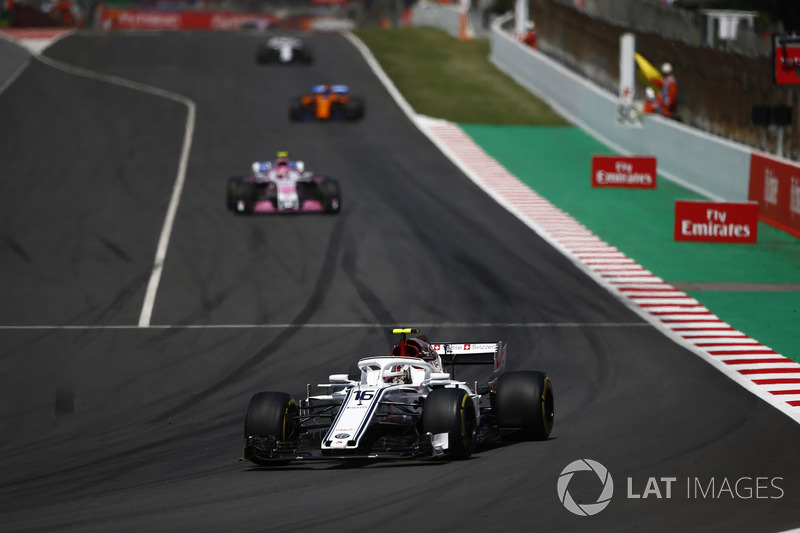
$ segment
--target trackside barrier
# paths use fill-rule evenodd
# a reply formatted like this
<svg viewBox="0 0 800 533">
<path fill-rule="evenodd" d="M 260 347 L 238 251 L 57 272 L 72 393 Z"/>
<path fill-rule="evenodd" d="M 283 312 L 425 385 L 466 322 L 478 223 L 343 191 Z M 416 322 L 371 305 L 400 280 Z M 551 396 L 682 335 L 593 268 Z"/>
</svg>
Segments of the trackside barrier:
<svg viewBox="0 0 800 533">
<path fill-rule="evenodd" d="M 451 36 L 458 39 L 461 39 L 462 21 L 462 17 L 459 9 L 457 5 L 440 4 L 423 0 L 415 5 L 412 10 L 411 22 L 413 26 L 430 26 L 438 28 L 446 32 Z"/>
<path fill-rule="evenodd" d="M 800 165 L 755 151 L 750 147 L 719 138 L 657 115 L 641 116 L 641 127 L 618 125 L 616 118 L 618 99 L 614 96 L 541 53 L 519 42 L 504 26 L 511 18 L 507 16 L 494 22 L 491 29 L 491 60 L 496 66 L 544 100 L 568 119 L 611 148 L 622 154 L 647 154 L 657 157 L 660 174 L 666 178 L 715 201 L 737 202 L 758 201 L 760 219 L 800 238 Z"/>
<path fill-rule="evenodd" d="M 652 115 L 643 116 L 641 127 L 619 126 L 616 120 L 617 97 L 571 71 L 542 53 L 527 46 L 515 39 L 512 31 L 504 28 L 513 19 L 511 14 L 498 18 L 492 23 L 490 35 L 490 61 L 505 73 L 546 102 L 567 119 L 613 150 L 625 155 L 647 154 L 657 157 L 660 175 L 712 200 L 744 202 L 748 200 L 749 167 L 752 149 L 693 129 L 675 121 Z M 415 25 L 431 25 L 444 30 L 456 37 L 457 10 L 441 7 L 435 8 L 424 2 L 415 6 L 412 20 Z"/>
<path fill-rule="evenodd" d="M 196 12 L 192 11 L 182 12 L 178 11 L 174 12 L 133 9 L 111 8 L 113 9 L 99 9 L 98 14 L 99 24 L 102 29 L 110 30 L 115 29 L 180 30 L 232 30 L 241 28 L 244 24 L 259 21 L 267 25 L 274 23 L 277 17 L 253 13 L 223 12 Z"/>
<path fill-rule="evenodd" d="M 758 203 L 761 218 L 795 236 L 800 238 L 800 165 L 781 161 L 753 152 L 750 167 L 749 199 Z"/>
<path fill-rule="evenodd" d="M 492 25 L 490 37 L 491 45 L 490 60 L 500 69 L 541 98 L 572 122 L 612 149 L 623 154 L 647 154 L 657 157 L 660 173 L 666 178 L 714 200 L 747 201 L 750 157 L 752 150 L 745 146 L 717 138 L 660 116 L 648 115 L 641 117 L 641 126 L 621 126 L 616 122 L 617 97 L 574 73 L 542 53 L 524 45 L 503 29 L 503 25 L 509 18 L 500 18 Z"/>
</svg>

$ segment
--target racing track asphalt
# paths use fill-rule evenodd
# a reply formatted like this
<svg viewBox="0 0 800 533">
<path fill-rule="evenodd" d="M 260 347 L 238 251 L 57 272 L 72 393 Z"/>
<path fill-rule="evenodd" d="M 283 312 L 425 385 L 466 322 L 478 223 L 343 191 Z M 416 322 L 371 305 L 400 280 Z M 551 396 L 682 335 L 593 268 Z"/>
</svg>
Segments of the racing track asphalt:
<svg viewBox="0 0 800 533">
<path fill-rule="evenodd" d="M 33 61 L 0 96 L 0 156 L 3 160 L 0 328 L 0 472 L 0 529 L 11 531 L 219 531 L 302 531 L 337 528 L 434 531 L 466 527 L 486 530 L 645 531 L 776 531 L 800 524 L 800 427 L 658 332 L 473 185 L 407 120 L 349 42 L 339 35 L 309 35 L 317 59 L 313 67 L 257 68 L 252 53 L 261 36 L 248 33 L 152 33 L 106 34 L 83 32 L 62 39 L 44 53 L 48 58 L 168 90 L 191 99 L 198 109 L 186 179 L 149 328 L 136 327 L 179 160 L 187 111 L 180 103 Z M 507 340 L 510 369 L 543 369 L 554 379 L 557 421 L 550 441 L 490 447 L 466 462 L 382 464 L 353 469 L 321 463 L 268 471 L 239 462 L 243 414 L 250 396 L 260 390 L 283 390 L 301 397 L 307 385 L 349 368 L 358 356 L 384 352 L 390 343 L 387 327 L 418 324 L 435 340 Z M 283 149 L 343 183 L 343 211 L 337 216 L 239 217 L 224 210 L 224 186 L 228 176 L 246 172 L 251 162 Z M 357 124 L 289 124 L 287 100 L 324 80 L 347 83 L 367 101 L 367 119 Z M 609 507 L 593 517 L 572 516 L 559 501 L 556 487 L 562 468 L 583 457 L 606 465 L 617 486 Z M 641 496 L 650 478 L 676 477 L 671 498 L 628 498 L 627 482 Z M 745 478 L 763 478 L 774 484 L 747 498 L 719 491 L 721 484 Z M 585 504 L 595 500 L 601 489 L 585 479 L 569 488 Z M 694 482 L 716 483 L 714 498 L 686 492 Z"/>
</svg>

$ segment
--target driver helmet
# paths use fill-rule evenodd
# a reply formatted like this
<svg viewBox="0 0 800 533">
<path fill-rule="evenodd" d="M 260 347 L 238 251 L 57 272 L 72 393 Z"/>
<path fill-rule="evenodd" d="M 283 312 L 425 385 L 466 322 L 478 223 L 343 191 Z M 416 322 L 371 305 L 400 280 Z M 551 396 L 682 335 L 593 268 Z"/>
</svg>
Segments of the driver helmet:
<svg viewBox="0 0 800 533">
<path fill-rule="evenodd" d="M 436 354 L 430 345 L 426 336 L 423 335 L 416 338 L 411 338 L 406 340 L 402 340 L 392 348 L 392 355 L 396 357 L 417 357 L 428 360 L 435 358 Z"/>
<path fill-rule="evenodd" d="M 388 384 L 392 384 L 411 383 L 410 374 L 408 365 L 392 365 L 384 374 L 384 382 Z"/>
<path fill-rule="evenodd" d="M 274 166 L 289 166 L 290 164 L 289 154 L 288 151 L 280 151 L 276 153 L 276 158 L 274 162 Z"/>
</svg>

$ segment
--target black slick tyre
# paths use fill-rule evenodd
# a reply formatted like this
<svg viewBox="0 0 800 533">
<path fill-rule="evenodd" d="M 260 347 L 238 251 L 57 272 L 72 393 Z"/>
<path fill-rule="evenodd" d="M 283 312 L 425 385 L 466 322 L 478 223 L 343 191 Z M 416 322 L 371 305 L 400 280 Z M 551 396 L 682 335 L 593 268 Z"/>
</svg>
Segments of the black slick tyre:
<svg viewBox="0 0 800 533">
<path fill-rule="evenodd" d="M 427 397 L 424 404 L 421 422 L 421 427 L 423 434 L 430 433 L 435 434 L 448 433 L 448 444 L 447 457 L 453 459 L 468 459 L 474 451 L 477 431 L 477 422 L 474 404 L 469 394 L 464 389 L 450 388 L 434 389 Z"/>
<path fill-rule="evenodd" d="M 226 195 L 226 205 L 228 209 L 236 213 L 252 213 L 253 210 L 254 196 L 255 191 L 253 183 L 243 181 L 242 178 L 236 177 L 228 179 Z"/>
<path fill-rule="evenodd" d="M 226 206 L 228 210 L 232 211 L 236 211 L 236 207 L 238 198 L 238 191 L 241 178 L 232 177 L 228 181 L 226 192 Z"/>
<path fill-rule="evenodd" d="M 275 53 L 275 51 L 269 47 L 262 45 L 257 48 L 255 55 L 256 63 L 259 64 L 267 64 L 273 61 Z"/>
<path fill-rule="evenodd" d="M 252 436 L 266 437 L 273 436 L 279 441 L 286 441 L 293 440 L 296 436 L 297 430 L 293 417 L 297 414 L 298 406 L 294 399 L 287 393 L 269 391 L 271 392 L 259 392 L 252 397 L 245 416 L 244 431 L 244 438 Z"/>
<path fill-rule="evenodd" d="M 346 119 L 351 121 L 355 121 L 359 120 L 363 118 L 365 113 L 365 103 L 361 98 L 357 97 L 351 97 L 347 105 L 346 110 Z"/>
<path fill-rule="evenodd" d="M 533 371 L 517 371 L 504 373 L 499 378 L 493 407 L 496 417 L 497 426 L 501 429 L 518 429 L 516 436 L 529 440 L 544 440 L 548 438 L 552 430 L 554 419 L 554 399 L 551 381 L 543 372 Z"/>
<path fill-rule="evenodd" d="M 307 112 L 305 107 L 302 102 L 302 98 L 295 98 L 290 102 L 289 111 L 289 117 L 290 121 L 300 121 L 304 119 Z"/>
<path fill-rule="evenodd" d="M 320 184 L 322 197 L 323 211 L 328 214 L 334 214 L 339 212 L 341 208 L 341 192 L 339 184 L 337 180 L 328 178 Z"/>
</svg>

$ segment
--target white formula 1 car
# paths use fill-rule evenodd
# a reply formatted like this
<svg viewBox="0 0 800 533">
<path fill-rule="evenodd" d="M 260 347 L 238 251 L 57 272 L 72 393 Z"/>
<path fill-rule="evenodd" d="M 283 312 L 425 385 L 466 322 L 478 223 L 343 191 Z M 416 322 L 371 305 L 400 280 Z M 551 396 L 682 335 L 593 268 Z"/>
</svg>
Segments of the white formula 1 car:
<svg viewBox="0 0 800 533">
<path fill-rule="evenodd" d="M 261 44 L 257 47 L 255 55 L 257 64 L 312 64 L 312 54 L 308 47 L 299 39 L 295 37 L 285 36 L 277 36 L 269 39 L 267 43 Z"/>
<path fill-rule="evenodd" d="M 505 346 L 503 342 L 469 344 L 444 342 L 430 343 L 424 336 L 407 338 L 408 333 L 418 333 L 417 328 L 394 329 L 403 336 L 390 355 L 364 358 L 358 361 L 360 376 L 354 380 L 346 374 L 330 375 L 329 383 L 318 385 L 322 393 L 312 394 L 308 384 L 306 398 L 296 401 L 290 394 L 279 392 L 259 392 L 252 397 L 245 416 L 243 459 L 263 466 L 282 465 L 295 461 L 392 459 L 416 457 L 468 459 L 478 444 L 497 437 L 545 440 L 550 434 L 554 420 L 554 397 L 550 380 L 543 372 L 531 371 L 504 372 Z M 493 368 L 489 378 L 480 388 L 455 379 L 455 369 L 460 365 L 485 365 Z"/>
</svg>

